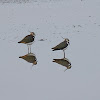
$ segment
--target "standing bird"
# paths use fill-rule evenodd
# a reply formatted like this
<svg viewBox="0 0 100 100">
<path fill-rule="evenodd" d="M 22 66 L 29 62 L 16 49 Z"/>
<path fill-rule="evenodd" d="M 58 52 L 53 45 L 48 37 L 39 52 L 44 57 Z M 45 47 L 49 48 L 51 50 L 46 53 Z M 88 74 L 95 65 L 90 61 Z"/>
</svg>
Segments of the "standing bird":
<svg viewBox="0 0 100 100">
<path fill-rule="evenodd" d="M 22 43 L 27 44 L 28 48 L 28 54 L 29 52 L 29 47 L 30 49 L 30 54 L 31 52 L 31 45 L 33 44 L 35 37 L 35 33 L 34 32 L 30 32 L 30 35 L 28 35 L 25 37 L 20 41 L 17 43 Z"/>
<path fill-rule="evenodd" d="M 52 48 L 54 50 L 52 51 L 59 50 L 63 50 L 64 54 L 64 59 L 65 57 L 65 51 L 69 44 L 69 39 L 67 38 L 66 37 L 64 41 L 60 43 L 56 46 Z"/>
</svg>

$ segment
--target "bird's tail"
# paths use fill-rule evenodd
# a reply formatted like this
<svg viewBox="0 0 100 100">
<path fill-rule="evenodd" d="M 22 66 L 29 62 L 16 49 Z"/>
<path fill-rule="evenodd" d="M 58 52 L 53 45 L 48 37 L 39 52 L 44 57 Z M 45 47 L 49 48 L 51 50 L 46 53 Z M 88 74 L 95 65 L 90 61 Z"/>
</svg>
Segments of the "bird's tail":
<svg viewBox="0 0 100 100">
<path fill-rule="evenodd" d="M 52 62 L 56 62 L 56 58 L 55 60 L 54 58 Z"/>
<path fill-rule="evenodd" d="M 55 49 L 52 49 L 52 51 L 55 51 Z"/>
<path fill-rule="evenodd" d="M 21 41 L 17 42 L 20 43 L 21 43 Z"/>
<path fill-rule="evenodd" d="M 52 51 L 56 51 L 54 50 L 56 49 L 52 48 L 51 47 Z"/>
</svg>

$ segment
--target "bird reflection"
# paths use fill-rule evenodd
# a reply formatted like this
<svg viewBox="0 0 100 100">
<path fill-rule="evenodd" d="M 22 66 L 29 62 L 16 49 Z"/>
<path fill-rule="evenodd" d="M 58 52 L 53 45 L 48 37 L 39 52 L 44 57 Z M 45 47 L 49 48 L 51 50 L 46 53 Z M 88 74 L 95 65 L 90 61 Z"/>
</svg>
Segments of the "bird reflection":
<svg viewBox="0 0 100 100">
<path fill-rule="evenodd" d="M 23 56 L 18 57 L 21 58 L 28 62 L 34 64 L 32 65 L 36 65 L 37 64 L 37 60 L 35 54 L 31 53 L 29 53 Z"/>
<path fill-rule="evenodd" d="M 53 59 L 53 63 L 54 62 L 66 67 L 67 69 L 64 70 L 65 72 L 68 68 L 69 70 L 72 66 L 71 67 L 71 63 L 67 58 L 64 58 L 60 59 Z"/>
</svg>

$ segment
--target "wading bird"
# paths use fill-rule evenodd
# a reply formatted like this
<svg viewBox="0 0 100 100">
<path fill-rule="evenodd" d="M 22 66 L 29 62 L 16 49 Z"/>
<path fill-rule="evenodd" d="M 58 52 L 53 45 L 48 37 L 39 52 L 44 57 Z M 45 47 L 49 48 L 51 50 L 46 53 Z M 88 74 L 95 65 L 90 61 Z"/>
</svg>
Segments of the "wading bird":
<svg viewBox="0 0 100 100">
<path fill-rule="evenodd" d="M 28 48 L 28 54 L 29 52 L 29 48 L 30 50 L 30 54 L 31 52 L 31 45 L 33 44 L 35 37 L 35 33 L 34 32 L 30 32 L 30 35 L 28 35 L 25 37 L 20 41 L 17 43 L 22 43 L 27 44 Z"/>
<path fill-rule="evenodd" d="M 65 57 L 65 51 L 69 44 L 69 39 L 67 38 L 66 37 L 64 41 L 60 43 L 56 46 L 52 48 L 54 50 L 52 51 L 59 50 L 63 50 L 64 54 L 64 59 Z"/>
</svg>

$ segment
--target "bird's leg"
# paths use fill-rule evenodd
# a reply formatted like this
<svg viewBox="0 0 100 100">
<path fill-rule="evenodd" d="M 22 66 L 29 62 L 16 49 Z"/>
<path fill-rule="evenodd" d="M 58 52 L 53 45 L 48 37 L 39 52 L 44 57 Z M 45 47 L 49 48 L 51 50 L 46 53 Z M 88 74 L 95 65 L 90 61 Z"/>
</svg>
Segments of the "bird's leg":
<svg viewBox="0 0 100 100">
<path fill-rule="evenodd" d="M 28 49 L 28 55 L 29 53 L 29 45 L 27 45 Z"/>
<path fill-rule="evenodd" d="M 65 50 L 63 50 L 64 54 L 64 59 L 65 57 Z"/>
<path fill-rule="evenodd" d="M 31 52 L 31 44 L 30 46 L 30 54 Z"/>
</svg>

